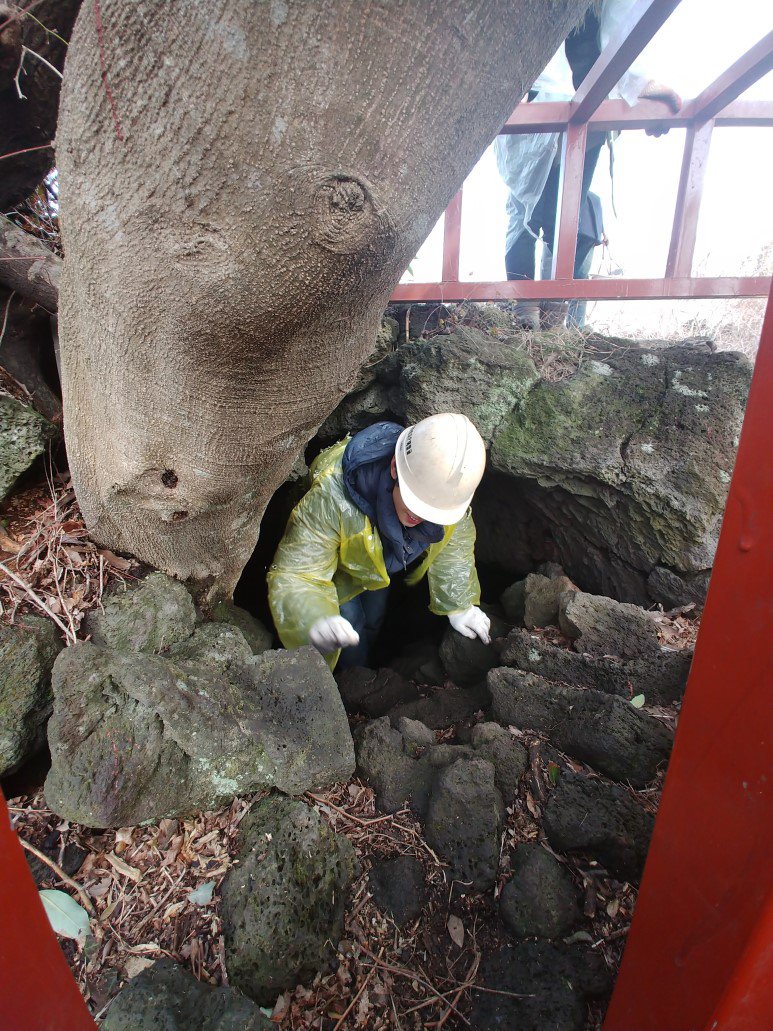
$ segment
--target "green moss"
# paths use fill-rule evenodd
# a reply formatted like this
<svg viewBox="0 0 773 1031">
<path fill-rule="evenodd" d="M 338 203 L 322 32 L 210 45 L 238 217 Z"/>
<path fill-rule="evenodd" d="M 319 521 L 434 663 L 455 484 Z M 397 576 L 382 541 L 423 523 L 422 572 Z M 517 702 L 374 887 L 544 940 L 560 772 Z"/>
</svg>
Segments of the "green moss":
<svg viewBox="0 0 773 1031">
<path fill-rule="evenodd" d="M 47 444 L 56 435 L 56 428 L 33 409 L 12 397 L 3 394 L 0 398 L 0 502 L 6 498 L 16 481 L 45 451 Z"/>
</svg>

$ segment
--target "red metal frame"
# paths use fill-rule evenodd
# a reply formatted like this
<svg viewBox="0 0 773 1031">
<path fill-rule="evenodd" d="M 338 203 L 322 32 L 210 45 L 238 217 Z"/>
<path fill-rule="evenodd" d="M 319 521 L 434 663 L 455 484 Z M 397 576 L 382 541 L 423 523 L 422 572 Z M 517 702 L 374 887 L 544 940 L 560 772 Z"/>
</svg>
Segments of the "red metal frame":
<svg viewBox="0 0 773 1031">
<path fill-rule="evenodd" d="M 676 208 L 666 268 L 666 278 L 689 277 L 691 272 L 703 186 L 714 124 L 712 119 L 698 126 L 692 125 L 687 129 L 680 179 L 677 191 Z"/>
<path fill-rule="evenodd" d="M 756 276 L 718 277 L 692 277 L 692 263 L 704 180 L 713 126 L 773 126 L 773 101 L 748 102 L 736 98 L 773 66 L 773 32 L 769 33 L 693 100 L 687 101 L 676 115 L 656 101 L 641 101 L 631 108 L 623 101 L 605 101 L 605 96 L 674 10 L 680 0 L 638 0 L 625 29 L 613 37 L 571 100 L 563 103 L 520 103 L 503 127 L 502 134 L 556 132 L 564 133 L 552 281 L 463 282 L 458 278 L 462 211 L 462 190 L 457 193 L 445 214 L 442 281 L 434 283 L 400 283 L 391 296 L 397 302 L 532 299 L 625 299 L 704 298 L 767 296 L 772 278 Z M 597 280 L 574 280 L 573 273 L 587 132 L 649 128 L 688 128 L 664 278 Z"/>
<path fill-rule="evenodd" d="M 577 90 L 573 99 L 570 123 L 586 123 L 591 116 L 677 7 L 681 0 L 638 0 L 631 12 L 625 25 L 613 36 Z"/>
<path fill-rule="evenodd" d="M 642 129 L 655 125 L 664 128 L 687 128 L 695 122 L 690 112 L 693 101 L 687 101 L 677 114 L 665 109 L 662 103 L 651 100 L 640 100 L 632 107 L 623 100 L 607 100 L 602 103 L 588 121 L 589 127 L 595 131 Z M 525 103 L 516 108 L 501 130 L 501 135 L 563 131 L 571 116 L 571 101 Z M 714 118 L 716 127 L 773 127 L 773 101 L 752 101 L 740 99 L 728 105 Z"/>
<path fill-rule="evenodd" d="M 90 1015 L 46 916 L 16 835 L 11 827 L 5 798 L 0 790 L 0 1028 L 4 1031 L 96 1031 L 96 1025 Z"/>
<path fill-rule="evenodd" d="M 773 1026 L 773 738 L 773 464 L 769 461 L 773 430 L 773 295 L 771 291 L 705 611 L 635 915 L 603 1031 L 769 1031 Z"/>
<path fill-rule="evenodd" d="M 561 299 L 584 298 L 592 300 L 632 300 L 714 298 L 752 296 L 765 296 L 770 287 L 771 278 L 762 276 L 638 279 L 615 279 L 475 282 L 450 281 L 432 284 L 416 283 L 401 284 L 393 293 L 391 300 L 416 303 L 427 301 L 449 302 L 458 301 L 491 301 L 521 299 Z"/>
<path fill-rule="evenodd" d="M 691 103 L 690 116 L 698 122 L 705 121 L 714 117 L 756 81 L 773 68 L 773 31 L 771 31 L 711 84 Z"/>
</svg>

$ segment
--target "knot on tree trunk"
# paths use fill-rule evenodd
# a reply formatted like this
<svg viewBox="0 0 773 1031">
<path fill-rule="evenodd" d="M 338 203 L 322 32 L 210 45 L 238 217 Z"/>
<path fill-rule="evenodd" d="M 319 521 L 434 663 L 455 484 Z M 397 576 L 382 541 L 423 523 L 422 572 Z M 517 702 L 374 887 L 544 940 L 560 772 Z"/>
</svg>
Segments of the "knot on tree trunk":
<svg viewBox="0 0 773 1031">
<path fill-rule="evenodd" d="M 378 204 L 369 185 L 361 178 L 340 173 L 334 173 L 325 176 L 318 184 L 314 195 L 312 233 L 315 242 L 331 252 L 342 254 L 355 254 L 369 251 L 383 259 L 392 253 L 395 235 L 394 225 L 388 215 Z"/>
</svg>

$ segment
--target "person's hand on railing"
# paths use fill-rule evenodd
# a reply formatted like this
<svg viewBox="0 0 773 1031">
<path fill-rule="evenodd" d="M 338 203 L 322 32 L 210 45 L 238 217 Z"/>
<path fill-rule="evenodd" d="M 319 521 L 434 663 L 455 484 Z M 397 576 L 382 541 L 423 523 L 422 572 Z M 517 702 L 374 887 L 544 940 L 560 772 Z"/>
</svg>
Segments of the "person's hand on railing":
<svg viewBox="0 0 773 1031">
<path fill-rule="evenodd" d="M 672 88 L 662 83 L 650 80 L 639 95 L 639 99 L 659 101 L 667 105 L 672 114 L 677 114 L 682 107 L 682 99 Z M 668 125 L 662 126 L 653 125 L 645 130 L 646 135 L 658 137 L 668 132 Z"/>
</svg>

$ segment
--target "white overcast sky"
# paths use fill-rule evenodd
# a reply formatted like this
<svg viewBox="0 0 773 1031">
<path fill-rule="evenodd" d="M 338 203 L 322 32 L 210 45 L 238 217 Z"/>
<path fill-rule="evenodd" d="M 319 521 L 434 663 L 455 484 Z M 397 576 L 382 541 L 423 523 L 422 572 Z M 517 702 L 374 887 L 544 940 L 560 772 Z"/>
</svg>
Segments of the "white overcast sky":
<svg viewBox="0 0 773 1031">
<path fill-rule="evenodd" d="M 773 128 L 726 128 L 714 130 L 699 225 L 694 271 L 706 275 L 731 275 L 750 270 L 755 258 L 773 238 Z M 613 214 L 606 148 L 601 156 L 592 187 L 603 199 L 606 228 L 612 255 L 627 277 L 661 277 L 664 270 L 685 136 L 684 130 L 675 130 L 655 140 L 638 131 L 624 132 L 615 144 L 614 198 L 617 217 Z M 684 0 L 636 63 L 653 78 L 671 85 L 685 100 L 694 97 L 773 27 L 773 4 L 768 0 Z M 497 173 L 492 148 L 488 149 L 465 183 L 460 276 L 461 280 L 504 280 L 505 189 Z M 422 248 L 405 280 L 427 282 L 440 280 L 442 219 Z M 744 94 L 744 99 L 773 99 L 773 76 L 771 72 Z"/>
</svg>

